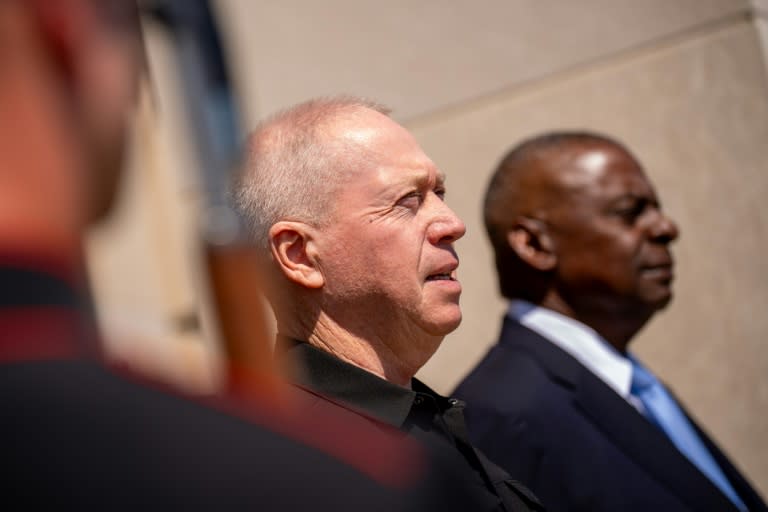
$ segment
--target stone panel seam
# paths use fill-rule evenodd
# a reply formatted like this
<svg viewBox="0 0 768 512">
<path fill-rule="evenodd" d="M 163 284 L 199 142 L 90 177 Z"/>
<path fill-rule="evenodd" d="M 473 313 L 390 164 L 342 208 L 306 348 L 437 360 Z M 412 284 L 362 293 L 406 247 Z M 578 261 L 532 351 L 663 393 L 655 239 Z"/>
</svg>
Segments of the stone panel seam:
<svg viewBox="0 0 768 512">
<path fill-rule="evenodd" d="M 676 32 L 620 50 L 570 65 L 542 75 L 505 86 L 495 91 L 462 101 L 440 107 L 431 111 L 400 120 L 401 124 L 410 130 L 416 130 L 460 116 L 467 112 L 529 94 L 567 80 L 661 51 L 666 50 L 689 43 L 694 40 L 707 38 L 740 25 L 754 25 L 755 16 L 763 17 L 764 12 L 758 13 L 754 7 L 746 5 L 743 10 L 731 13 L 715 20 L 711 20 Z"/>
</svg>

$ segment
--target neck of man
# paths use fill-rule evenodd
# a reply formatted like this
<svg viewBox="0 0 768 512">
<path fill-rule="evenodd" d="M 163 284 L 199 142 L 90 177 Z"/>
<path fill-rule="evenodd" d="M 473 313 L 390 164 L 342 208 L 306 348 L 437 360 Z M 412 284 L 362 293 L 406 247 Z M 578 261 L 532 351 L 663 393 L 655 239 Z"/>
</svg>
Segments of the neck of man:
<svg viewBox="0 0 768 512">
<path fill-rule="evenodd" d="M 632 339 L 651 317 L 653 313 L 634 311 L 623 312 L 613 309 L 570 304 L 557 295 L 548 295 L 538 305 L 552 310 L 578 321 L 594 330 L 620 353 L 625 354 L 629 343 Z"/>
<path fill-rule="evenodd" d="M 432 337 L 428 340 L 420 340 L 415 333 L 385 333 L 375 332 L 367 326 L 356 329 L 345 328 L 321 311 L 309 329 L 296 328 L 301 322 L 293 323 L 294 328 L 280 327 L 281 333 L 300 340 L 305 340 L 312 345 L 333 355 L 341 360 L 365 370 L 394 384 L 410 388 L 412 378 L 431 356 L 442 341 L 442 337 Z"/>
</svg>

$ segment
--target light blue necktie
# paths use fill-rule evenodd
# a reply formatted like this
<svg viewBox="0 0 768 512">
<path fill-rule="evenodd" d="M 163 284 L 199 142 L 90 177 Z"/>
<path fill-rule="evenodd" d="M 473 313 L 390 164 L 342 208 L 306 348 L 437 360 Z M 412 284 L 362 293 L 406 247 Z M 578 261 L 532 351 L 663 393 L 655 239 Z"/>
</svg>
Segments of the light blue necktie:
<svg viewBox="0 0 768 512">
<path fill-rule="evenodd" d="M 631 388 L 630 392 L 642 402 L 646 410 L 646 416 L 662 430 L 685 456 L 695 465 L 741 510 L 746 512 L 747 508 L 737 494 L 681 409 L 659 381 L 646 369 L 634 359 L 630 358 L 633 367 Z"/>
</svg>

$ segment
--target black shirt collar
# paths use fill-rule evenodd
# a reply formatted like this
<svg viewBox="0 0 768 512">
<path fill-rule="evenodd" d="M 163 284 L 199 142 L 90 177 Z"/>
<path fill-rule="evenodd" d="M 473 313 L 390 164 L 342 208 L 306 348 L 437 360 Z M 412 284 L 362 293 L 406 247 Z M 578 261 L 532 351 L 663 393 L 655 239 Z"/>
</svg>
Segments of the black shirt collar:
<svg viewBox="0 0 768 512">
<path fill-rule="evenodd" d="M 443 411 L 455 405 L 455 401 L 443 397 L 415 378 L 411 380 L 412 390 L 389 382 L 368 371 L 346 362 L 305 342 L 288 339 L 280 339 L 277 343 L 297 372 L 292 378 L 298 385 L 317 392 L 344 406 L 397 428 L 402 428 L 414 404 L 426 400 L 433 401 L 439 410 Z"/>
</svg>

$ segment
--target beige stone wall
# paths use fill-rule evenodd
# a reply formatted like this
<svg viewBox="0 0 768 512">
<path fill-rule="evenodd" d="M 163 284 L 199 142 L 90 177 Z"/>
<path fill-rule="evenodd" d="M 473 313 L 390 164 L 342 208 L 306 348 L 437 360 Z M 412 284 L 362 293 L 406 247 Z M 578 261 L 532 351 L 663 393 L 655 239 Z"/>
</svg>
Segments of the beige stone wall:
<svg viewBox="0 0 768 512">
<path fill-rule="evenodd" d="M 395 108 L 394 116 L 412 130 L 429 155 L 448 175 L 448 202 L 466 221 L 469 233 L 459 244 L 465 320 L 419 375 L 443 392 L 448 392 L 495 341 L 504 304 L 498 297 L 490 256 L 480 220 L 480 201 L 488 176 L 499 157 L 520 138 L 555 128 L 587 128 L 613 134 L 633 149 L 657 187 L 665 207 L 681 226 L 682 236 L 674 248 L 678 264 L 675 301 L 637 337 L 632 347 L 664 378 L 763 492 L 768 494 L 768 352 L 764 348 L 768 334 L 768 261 L 762 254 L 768 245 L 768 210 L 762 205 L 768 192 L 768 58 L 768 2 L 764 0 L 606 0 L 488 0 L 359 2 L 351 0 L 256 2 L 249 0 L 222 0 L 217 3 L 236 65 L 247 125 L 281 107 L 321 94 L 350 93 L 370 96 Z M 178 382 L 203 388 L 215 382 L 216 347 L 193 329 L 185 328 L 183 319 L 199 309 L 200 284 L 193 241 L 196 185 L 179 170 L 190 168 L 173 83 L 173 71 L 162 36 L 151 31 L 150 59 L 156 84 L 149 110 L 156 116 L 145 123 L 126 200 L 117 219 L 95 236 L 91 245 L 94 281 L 114 354 L 131 358 L 138 337 L 149 364 Z"/>
<path fill-rule="evenodd" d="M 666 379 L 702 421 L 763 488 L 768 481 L 767 450 L 768 415 L 762 414 L 768 404 L 768 355 L 763 347 L 768 328 L 767 260 L 763 255 L 768 237 L 768 214 L 764 206 L 768 185 L 765 152 L 768 140 L 768 88 L 753 24 L 744 20 L 595 63 L 565 76 L 548 78 L 471 105 L 409 123 L 427 151 L 449 176 L 449 201 L 468 222 L 469 235 L 459 243 L 465 321 L 421 374 L 447 391 L 495 339 L 503 306 L 497 299 L 490 252 L 485 242 L 478 201 L 493 165 L 514 140 L 551 128 L 586 128 L 611 133 L 627 143 L 640 158 L 659 191 L 665 207 L 681 226 L 682 236 L 674 249 L 678 264 L 675 302 L 634 341 L 633 347 Z M 462 190 L 460 198 L 450 195 L 450 190 Z"/>
</svg>

